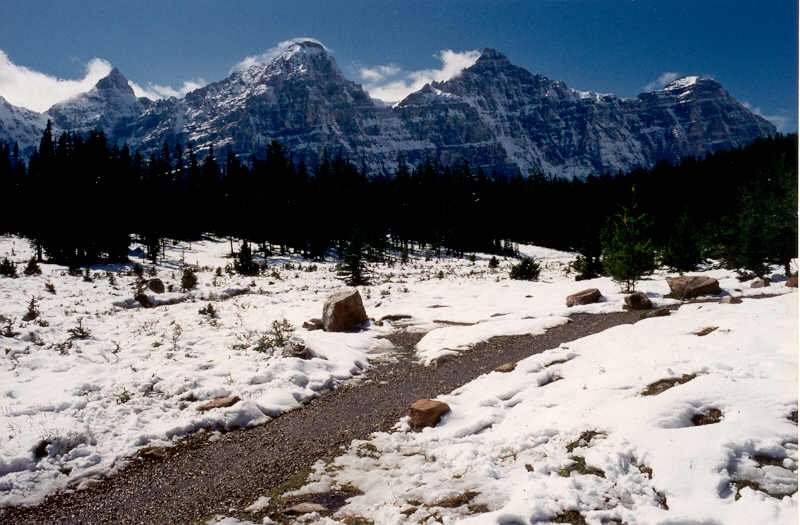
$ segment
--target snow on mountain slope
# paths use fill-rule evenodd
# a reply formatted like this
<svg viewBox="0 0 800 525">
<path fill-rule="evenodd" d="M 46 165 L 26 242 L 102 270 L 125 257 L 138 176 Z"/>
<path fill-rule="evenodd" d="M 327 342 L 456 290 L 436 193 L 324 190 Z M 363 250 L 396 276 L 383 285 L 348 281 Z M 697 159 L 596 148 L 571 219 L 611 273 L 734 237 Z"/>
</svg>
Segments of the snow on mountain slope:
<svg viewBox="0 0 800 525">
<path fill-rule="evenodd" d="M 164 142 L 188 144 L 201 153 L 212 147 L 244 155 L 262 154 L 270 140 L 279 140 L 293 153 L 294 159 L 314 166 L 326 149 L 329 155 L 343 155 L 372 174 L 394 171 L 400 154 L 413 165 L 429 157 L 449 165 L 463 158 L 488 170 L 526 173 L 533 169 L 568 177 L 651 166 L 661 159 L 676 161 L 683 157 L 744 145 L 756 138 L 776 134 L 775 127 L 737 102 L 715 80 L 691 76 L 676 80 L 662 90 L 641 94 L 633 99 L 580 91 L 513 65 L 501 52 L 486 48 L 475 63 L 448 81 L 430 83 L 392 107 L 375 103 L 359 85 L 344 78 L 332 54 L 317 41 L 300 39 L 287 42 L 269 61 L 246 61 L 225 79 L 188 93 L 185 97 L 152 101 L 135 97 L 126 79 L 115 69 L 89 92 L 55 105 L 42 116 L 26 116 L 27 128 L 11 127 L 3 113 L 0 118 L 9 135 L 16 129 L 24 135 L 50 117 L 57 129 L 82 131 L 101 128 L 112 142 L 125 142 L 148 153 L 160 149 Z"/>
</svg>

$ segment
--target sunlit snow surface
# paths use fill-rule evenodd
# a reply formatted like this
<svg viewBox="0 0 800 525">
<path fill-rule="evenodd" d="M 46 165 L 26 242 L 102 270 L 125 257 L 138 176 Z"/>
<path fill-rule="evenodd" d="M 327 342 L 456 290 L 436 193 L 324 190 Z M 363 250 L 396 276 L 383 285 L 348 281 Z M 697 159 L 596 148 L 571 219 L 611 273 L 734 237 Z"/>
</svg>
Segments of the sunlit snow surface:
<svg viewBox="0 0 800 525">
<path fill-rule="evenodd" d="M 315 476 L 327 486 L 350 482 L 364 491 L 337 514 L 365 515 L 377 523 L 415 523 L 434 509 L 445 523 L 524 523 L 549 520 L 566 509 L 579 510 L 591 524 L 613 517 L 628 523 L 781 523 L 796 519 L 796 495 L 779 500 L 744 487 L 737 502 L 733 479 L 755 480 L 772 493 L 796 489 L 796 426 L 786 418 L 796 405 L 797 294 L 750 301 L 737 305 L 687 304 L 671 316 L 619 327 L 524 360 L 512 374 L 489 374 L 442 398 L 454 409 L 437 428 L 414 434 L 400 421 L 397 432 L 375 436 L 379 458 L 360 457 L 354 448 L 336 460 L 338 472 L 319 465 Z M 230 263 L 228 241 L 209 241 L 170 247 L 157 276 L 179 290 L 181 262 L 198 266 L 199 287 L 191 292 L 169 292 L 152 298 L 184 301 L 151 309 L 131 305 L 133 278 L 126 267 L 93 267 L 93 282 L 67 274 L 65 267 L 44 264 L 42 276 L 21 275 L 31 247 L 20 238 L 0 237 L 0 254 L 18 262 L 19 279 L 0 278 L 0 314 L 11 321 L 12 337 L 0 336 L 0 505 L 34 501 L 57 489 L 80 484 L 95 475 L 116 469 L 144 445 L 163 444 L 200 429 L 228 429 L 260 424 L 361 373 L 374 358 L 391 358 L 392 346 L 380 337 L 396 329 L 387 323 L 356 334 L 337 334 L 301 329 L 302 322 L 321 315 L 323 299 L 342 286 L 330 260 L 307 272 L 311 263 L 294 257 L 274 257 L 266 274 L 253 279 L 213 271 Z M 500 269 L 488 270 L 488 255 L 460 259 L 412 257 L 408 265 L 377 266 L 373 286 L 360 288 L 369 317 L 406 313 L 405 329 L 429 332 L 418 346 L 419 359 L 426 363 L 445 353 L 468 352 L 470 345 L 495 335 L 537 333 L 564 321 L 571 312 L 620 312 L 623 296 L 608 278 L 577 282 L 565 271 L 574 254 L 523 246 L 520 251 L 538 257 L 544 267 L 539 282 L 509 281 L 508 270 L 514 260 L 500 258 Z M 306 361 L 255 351 L 256 337 L 280 319 L 287 319 L 317 357 Z M 778 277 L 769 289 L 751 289 L 726 270 L 708 270 L 732 296 L 791 292 Z M 696 379 L 650 398 L 638 395 L 650 382 L 694 372 Z M 638 284 L 657 305 L 672 304 L 662 272 Z M 587 287 L 600 287 L 604 302 L 567 309 L 564 296 Z M 467 491 L 478 492 L 471 504 L 485 504 L 487 512 L 471 515 L 468 507 L 438 508 L 435 503 Z M 606 475 L 559 475 L 573 456 L 579 456 Z M 723 411 L 721 423 L 693 428 L 691 416 L 713 407 Z M 243 398 L 230 408 L 197 412 L 199 404 L 227 394 Z M 587 429 L 604 433 L 568 454 L 565 447 Z M 785 467 L 760 467 L 750 459 L 756 454 L 782 457 Z M 22 322 L 31 295 L 39 299 L 40 319 Z M 79 318 L 92 336 L 66 343 Z M 211 301 L 220 315 L 216 320 L 197 312 Z M 691 333 L 708 325 L 720 328 L 703 338 Z M 406 516 L 410 499 L 427 503 Z M 475 323 L 458 328 L 440 321 Z M 660 494 L 665 497 L 670 510 L 660 508 Z M 46 282 L 54 284 L 56 294 L 45 291 Z M 638 468 L 652 468 L 652 480 Z M 112 286 L 105 270 L 115 272 Z"/>
</svg>

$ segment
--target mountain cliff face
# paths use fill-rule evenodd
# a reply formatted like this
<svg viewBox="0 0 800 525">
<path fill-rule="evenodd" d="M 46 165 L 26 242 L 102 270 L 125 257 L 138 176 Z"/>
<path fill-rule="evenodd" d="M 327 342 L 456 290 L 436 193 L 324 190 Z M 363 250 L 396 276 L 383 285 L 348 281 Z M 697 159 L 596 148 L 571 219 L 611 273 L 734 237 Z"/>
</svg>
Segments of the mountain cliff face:
<svg viewBox="0 0 800 525">
<path fill-rule="evenodd" d="M 448 81 L 431 83 L 392 107 L 376 104 L 360 86 L 344 78 L 331 55 L 315 41 L 294 42 L 266 64 L 258 64 L 232 73 L 228 78 L 189 93 L 184 97 L 153 101 L 136 97 L 125 78 L 116 69 L 87 93 L 56 105 L 42 115 L 15 108 L 0 98 L 0 139 L 38 142 L 38 135 L 49 117 L 57 130 L 86 131 L 99 128 L 114 142 L 124 142 L 148 152 L 178 141 L 201 152 L 212 146 L 244 155 L 263 151 L 270 140 L 278 140 L 292 152 L 295 160 L 315 164 L 326 149 L 330 155 L 341 154 L 373 174 L 393 171 L 399 154 L 413 164 L 428 157 L 449 164 L 463 158 L 488 170 L 529 172 L 532 168 L 567 177 L 650 166 L 662 159 L 677 160 L 681 157 L 740 146 L 760 137 L 777 133 L 775 127 L 737 102 L 714 79 L 682 77 L 664 88 L 629 99 L 574 90 L 562 83 L 513 65 L 500 52 L 486 48 L 476 63 Z"/>
</svg>

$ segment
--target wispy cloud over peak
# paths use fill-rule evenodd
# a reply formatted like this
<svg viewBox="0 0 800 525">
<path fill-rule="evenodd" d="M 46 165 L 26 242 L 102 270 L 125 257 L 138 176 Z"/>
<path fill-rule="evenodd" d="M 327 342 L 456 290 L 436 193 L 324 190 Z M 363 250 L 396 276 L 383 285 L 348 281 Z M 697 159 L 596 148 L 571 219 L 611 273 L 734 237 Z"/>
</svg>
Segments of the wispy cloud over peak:
<svg viewBox="0 0 800 525">
<path fill-rule="evenodd" d="M 77 79 L 63 79 L 27 68 L 13 63 L 4 51 L 0 50 L 0 93 L 9 103 L 39 112 L 47 110 L 54 104 L 89 90 L 101 79 L 108 75 L 112 69 L 110 62 L 100 58 L 93 58 L 86 64 L 84 77 Z"/>
<path fill-rule="evenodd" d="M 480 52 L 476 50 L 458 52 L 450 50 L 443 50 L 434 55 L 441 63 L 441 68 L 412 71 L 405 71 L 394 64 L 382 65 L 366 68 L 360 68 L 359 73 L 361 78 L 365 83 L 363 88 L 374 98 L 392 103 L 400 101 L 411 93 L 420 89 L 425 85 L 434 81 L 445 81 L 454 77 L 466 68 L 472 66 L 480 56 Z"/>
<path fill-rule="evenodd" d="M 682 76 L 676 72 L 663 72 L 658 78 L 650 82 L 642 87 L 646 91 L 651 91 L 661 89 L 675 80 L 676 80 Z"/>
<path fill-rule="evenodd" d="M 314 38 L 308 37 L 296 37 L 279 43 L 275 46 L 258 55 L 247 56 L 232 68 L 230 72 L 239 71 L 244 71 L 255 65 L 263 65 L 269 63 L 283 53 L 291 49 L 293 46 L 307 42 L 319 45 L 327 52 L 332 53 L 332 50 L 326 46 L 320 41 Z"/>
</svg>

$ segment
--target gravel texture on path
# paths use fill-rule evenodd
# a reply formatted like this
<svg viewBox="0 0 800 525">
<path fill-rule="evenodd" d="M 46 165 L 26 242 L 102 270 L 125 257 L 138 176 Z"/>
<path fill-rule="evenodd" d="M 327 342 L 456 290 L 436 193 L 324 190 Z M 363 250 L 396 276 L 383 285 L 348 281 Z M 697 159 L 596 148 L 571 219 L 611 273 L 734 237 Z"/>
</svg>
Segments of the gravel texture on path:
<svg viewBox="0 0 800 525">
<path fill-rule="evenodd" d="M 258 498 L 287 485 L 292 479 L 303 475 L 316 460 L 335 456 L 354 439 L 365 439 L 375 431 L 389 431 L 414 401 L 447 393 L 504 363 L 515 361 L 620 324 L 633 323 L 640 319 L 639 311 L 606 314 L 575 314 L 569 323 L 551 329 L 542 335 L 495 337 L 434 366 L 423 367 L 414 359 L 413 347 L 423 334 L 401 330 L 388 337 L 397 347 L 395 359 L 374 364 L 359 380 L 343 385 L 268 423 L 251 429 L 231 432 L 209 441 L 212 432 L 204 432 L 185 439 L 178 445 L 135 457 L 121 470 L 83 490 L 50 495 L 38 506 L 0 509 L 0 522 L 10 524 L 66 523 L 173 524 L 200 523 L 216 514 L 236 515 Z M 248 514 L 249 519 L 259 519 L 260 514 Z"/>
</svg>

